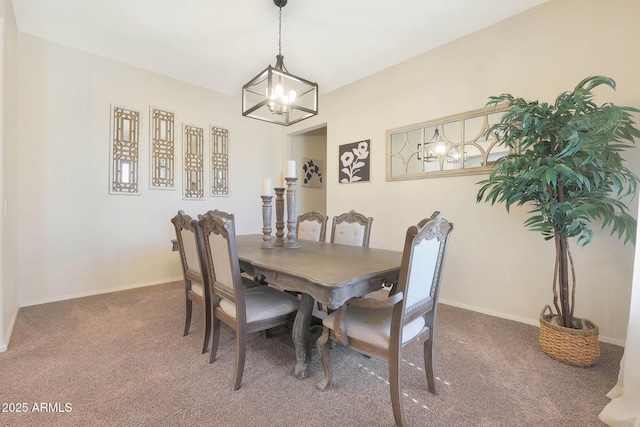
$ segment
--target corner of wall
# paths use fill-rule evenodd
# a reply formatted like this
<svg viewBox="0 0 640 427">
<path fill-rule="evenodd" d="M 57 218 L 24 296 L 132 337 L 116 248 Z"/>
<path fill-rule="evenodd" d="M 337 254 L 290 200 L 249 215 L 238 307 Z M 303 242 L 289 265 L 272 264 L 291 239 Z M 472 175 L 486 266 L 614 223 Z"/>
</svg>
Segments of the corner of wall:
<svg viewBox="0 0 640 427">
<path fill-rule="evenodd" d="M 2 343 L 2 345 L 0 345 L 0 354 L 1 352 L 5 352 L 7 351 L 10 340 L 12 333 L 17 317 L 19 310 L 19 306 L 16 306 L 12 319 L 9 326 L 5 332 Z"/>
</svg>

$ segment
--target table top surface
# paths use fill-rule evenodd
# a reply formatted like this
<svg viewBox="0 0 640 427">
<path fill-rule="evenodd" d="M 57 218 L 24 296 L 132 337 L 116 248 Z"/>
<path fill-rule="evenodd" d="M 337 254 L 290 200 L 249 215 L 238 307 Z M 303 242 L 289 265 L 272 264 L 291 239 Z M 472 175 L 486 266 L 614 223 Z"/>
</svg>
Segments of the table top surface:
<svg viewBox="0 0 640 427">
<path fill-rule="evenodd" d="M 297 277 L 302 280 L 329 288 L 337 287 L 398 271 L 401 263 L 402 252 L 372 248 L 366 248 L 321 242 L 298 240 L 301 248 L 291 249 L 280 247 L 269 249 L 261 249 L 262 235 L 236 235 L 236 241 L 238 257 L 241 261 L 249 263 L 255 267 L 260 267 Z"/>
</svg>

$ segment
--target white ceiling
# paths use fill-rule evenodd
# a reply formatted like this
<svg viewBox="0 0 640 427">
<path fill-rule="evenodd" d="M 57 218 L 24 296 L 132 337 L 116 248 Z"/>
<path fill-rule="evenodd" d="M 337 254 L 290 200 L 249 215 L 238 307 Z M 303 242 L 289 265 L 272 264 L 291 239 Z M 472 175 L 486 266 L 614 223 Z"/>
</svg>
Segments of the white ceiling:
<svg viewBox="0 0 640 427">
<path fill-rule="evenodd" d="M 274 65 L 278 49 L 278 8 L 270 0 L 12 0 L 19 31 L 233 96 L 240 96 L 241 86 L 269 65 Z M 282 52 L 289 73 L 317 82 L 321 93 L 328 92 L 543 3 L 549 0 L 290 0 L 282 10 Z"/>
</svg>

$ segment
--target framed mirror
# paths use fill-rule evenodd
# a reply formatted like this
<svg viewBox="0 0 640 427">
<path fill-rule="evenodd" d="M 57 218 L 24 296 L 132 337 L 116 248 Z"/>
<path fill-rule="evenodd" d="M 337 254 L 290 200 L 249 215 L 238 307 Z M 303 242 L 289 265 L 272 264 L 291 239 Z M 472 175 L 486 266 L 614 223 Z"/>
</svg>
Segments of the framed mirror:
<svg viewBox="0 0 640 427">
<path fill-rule="evenodd" d="M 387 181 L 425 178 L 432 177 L 482 173 L 488 171 L 496 160 L 509 154 L 509 149 L 498 145 L 498 141 L 494 135 L 485 136 L 485 131 L 499 120 L 507 109 L 505 105 L 485 108 L 390 130 L 386 132 L 387 148 Z"/>
</svg>

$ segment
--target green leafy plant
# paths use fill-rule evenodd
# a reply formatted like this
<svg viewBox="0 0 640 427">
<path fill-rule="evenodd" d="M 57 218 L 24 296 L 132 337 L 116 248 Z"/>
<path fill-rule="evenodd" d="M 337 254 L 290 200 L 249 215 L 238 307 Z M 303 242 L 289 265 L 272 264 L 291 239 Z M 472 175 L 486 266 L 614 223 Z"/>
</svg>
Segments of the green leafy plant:
<svg viewBox="0 0 640 427">
<path fill-rule="evenodd" d="M 593 89 L 603 84 L 615 90 L 615 81 L 605 76 L 591 76 L 581 81 L 573 91 L 561 93 L 553 104 L 529 101 L 506 94 L 490 97 L 487 106 L 507 104 L 510 108 L 499 121 L 486 131 L 485 136 L 493 135 L 512 150 L 510 154 L 496 161 L 487 179 L 479 182 L 481 186 L 477 194 L 477 202 L 504 203 L 508 212 L 511 205 L 530 206 L 529 216 L 523 224 L 529 229 L 541 233 L 546 240 L 555 240 L 556 256 L 553 283 L 553 301 L 562 326 L 577 328 L 578 324 L 573 321 L 576 281 L 574 264 L 569 247 L 569 238 L 576 238 L 579 245 L 584 246 L 592 240 L 593 234 L 590 223 L 598 222 L 625 243 L 635 241 L 636 223 L 622 200 L 635 195 L 638 177 L 625 166 L 621 154 L 634 145 L 634 138 L 640 137 L 640 131 L 635 128 L 632 114 L 640 110 L 630 107 L 622 107 L 609 103 L 598 106 L 593 101 Z"/>
</svg>

